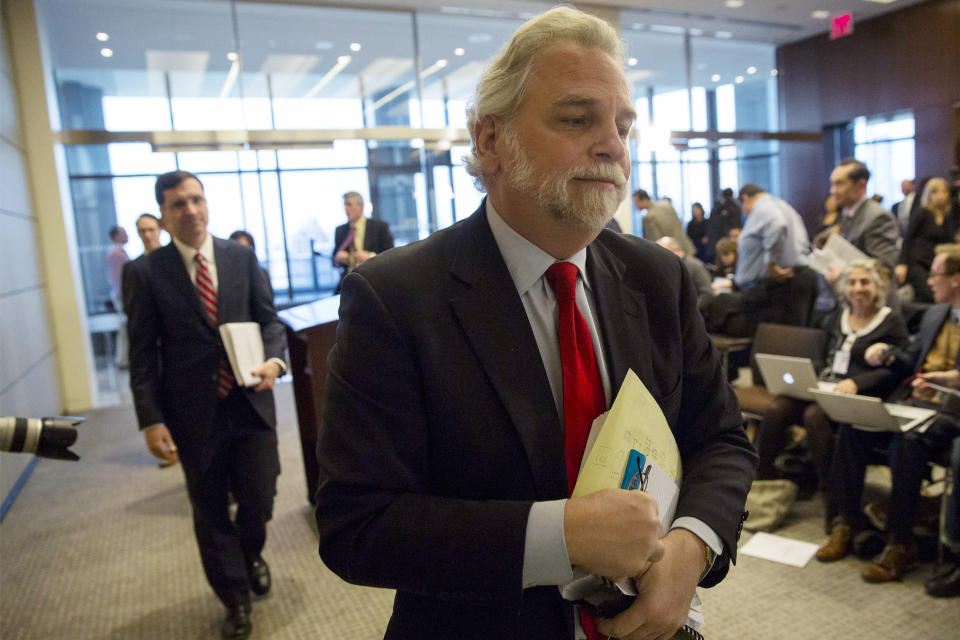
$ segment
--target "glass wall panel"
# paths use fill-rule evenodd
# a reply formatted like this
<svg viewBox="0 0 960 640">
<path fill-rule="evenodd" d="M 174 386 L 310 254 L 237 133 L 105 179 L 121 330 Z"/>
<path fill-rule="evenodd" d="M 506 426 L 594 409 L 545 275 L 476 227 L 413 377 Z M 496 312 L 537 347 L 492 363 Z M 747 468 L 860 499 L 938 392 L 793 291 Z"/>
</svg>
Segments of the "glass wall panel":
<svg viewBox="0 0 960 640">
<path fill-rule="evenodd" d="M 137 174 L 156 175 L 176 169 L 176 160 L 173 153 L 162 153 L 153 152 L 151 146 L 146 143 L 126 143 L 122 144 L 107 144 L 107 148 L 110 171 L 112 175 Z"/>
<path fill-rule="evenodd" d="M 867 186 L 867 196 L 878 194 L 884 197 L 883 204 L 888 209 L 901 198 L 901 182 L 906 179 L 913 179 L 915 168 L 915 120 L 911 111 L 893 114 L 856 118 L 853 123 L 855 157 L 865 163 L 871 171 L 871 177 Z"/>
<path fill-rule="evenodd" d="M 467 218 L 478 208 L 484 194 L 477 189 L 473 177 L 468 174 L 463 164 L 463 157 L 467 155 L 471 149 L 467 146 L 459 146 L 451 148 L 451 158 L 455 161 L 452 169 L 453 177 L 453 185 L 455 216 L 455 221 Z"/>
<path fill-rule="evenodd" d="M 285 171 L 280 173 L 280 187 L 290 279 L 289 285 L 295 291 L 315 291 L 319 288 L 332 290 L 339 279 L 339 273 L 333 268 L 334 232 L 337 226 L 346 222 L 343 206 L 342 194 L 348 191 L 358 191 L 364 198 L 366 216 L 371 212 L 369 189 L 369 180 L 366 169 L 341 169 L 337 170 L 317 170 Z M 323 255 L 314 255 L 313 250 Z"/>
<path fill-rule="evenodd" d="M 706 106 L 706 128 L 721 131 L 779 131 L 777 99 L 777 71 L 775 65 L 775 47 L 771 44 L 702 36 L 691 37 L 691 68 L 695 95 L 702 90 Z M 774 193 L 779 192 L 779 176 L 776 170 L 776 158 L 779 148 L 776 141 L 739 141 L 735 147 L 721 148 L 713 153 L 709 161 L 717 164 L 716 180 L 710 192 L 710 203 L 719 198 L 719 193 L 711 193 L 726 188 L 736 189 L 745 182 L 755 182 Z M 709 210 L 708 201 L 703 201 L 705 208 Z"/>
<path fill-rule="evenodd" d="M 423 71 L 422 76 L 424 96 L 423 113 L 423 127 L 436 128 L 449 126 L 462 128 L 466 126 L 465 109 L 484 69 L 523 21 L 511 18 L 488 17 L 427 13 L 419 13 L 416 17 Z"/>
<path fill-rule="evenodd" d="M 226 96 L 234 95 L 226 83 L 233 63 L 226 55 L 236 51 L 229 0 L 194 2 L 186 0 L 168 0 L 152 3 L 134 3 L 123 0 L 37 0 L 46 34 L 50 63 L 55 72 L 64 127 L 116 130 L 163 130 L 171 128 L 171 120 L 181 120 L 190 128 L 242 128 L 235 101 L 219 99 L 221 92 Z M 177 99 L 206 98 L 199 106 L 188 102 L 175 103 L 172 111 L 167 100 L 171 95 Z M 214 111 L 220 112 L 220 118 L 208 117 Z M 106 40 L 96 39 L 98 33 L 105 34 Z"/>
</svg>

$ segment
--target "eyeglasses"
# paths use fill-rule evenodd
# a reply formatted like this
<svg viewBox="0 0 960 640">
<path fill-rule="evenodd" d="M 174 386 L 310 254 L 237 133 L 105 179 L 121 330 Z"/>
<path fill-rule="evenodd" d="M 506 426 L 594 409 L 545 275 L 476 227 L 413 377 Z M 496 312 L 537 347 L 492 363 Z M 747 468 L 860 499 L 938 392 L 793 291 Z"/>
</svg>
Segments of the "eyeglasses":
<svg viewBox="0 0 960 640">
<path fill-rule="evenodd" d="M 945 272 L 934 272 L 932 271 L 928 274 L 931 278 L 939 276 L 944 277 L 948 277 L 956 274 L 949 274 Z"/>
</svg>

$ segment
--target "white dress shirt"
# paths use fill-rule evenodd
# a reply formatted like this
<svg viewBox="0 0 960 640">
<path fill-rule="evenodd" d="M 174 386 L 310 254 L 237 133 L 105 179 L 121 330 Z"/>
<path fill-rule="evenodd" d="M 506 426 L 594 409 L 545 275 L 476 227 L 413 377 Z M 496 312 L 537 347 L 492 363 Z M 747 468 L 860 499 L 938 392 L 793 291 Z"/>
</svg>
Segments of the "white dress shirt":
<svg viewBox="0 0 960 640">
<path fill-rule="evenodd" d="M 554 293 L 543 274 L 556 260 L 510 227 L 500 216 L 488 197 L 486 204 L 487 219 L 496 242 L 519 294 L 536 340 L 553 394 L 561 424 L 563 420 L 562 370 L 557 329 L 558 306 Z M 563 532 L 563 515 L 566 499 L 534 503 L 529 515 L 525 541 L 523 576 L 523 587 L 562 584 L 572 579 L 573 575 Z M 611 385 L 605 361 L 602 340 L 596 321 L 594 295 L 586 271 L 586 248 L 565 260 L 577 266 L 576 304 L 591 334 L 607 407 L 611 404 Z M 686 528 L 702 539 L 718 555 L 723 551 L 723 544 L 718 535 L 698 518 L 684 517 L 676 519 L 671 528 Z"/>
</svg>

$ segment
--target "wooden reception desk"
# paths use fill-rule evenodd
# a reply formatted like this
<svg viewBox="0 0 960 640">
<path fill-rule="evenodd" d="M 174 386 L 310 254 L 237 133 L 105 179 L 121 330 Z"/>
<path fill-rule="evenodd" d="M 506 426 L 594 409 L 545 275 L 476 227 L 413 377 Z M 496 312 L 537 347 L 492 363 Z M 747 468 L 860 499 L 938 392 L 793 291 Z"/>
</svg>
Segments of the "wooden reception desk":
<svg viewBox="0 0 960 640">
<path fill-rule="evenodd" d="M 310 504 L 314 504 L 318 475 L 316 448 L 318 430 L 321 423 L 323 394 L 327 370 L 326 365 L 327 356 L 335 342 L 340 296 L 337 295 L 294 307 L 278 312 L 278 317 L 286 325 L 292 377 L 307 488 L 307 496 Z"/>
</svg>

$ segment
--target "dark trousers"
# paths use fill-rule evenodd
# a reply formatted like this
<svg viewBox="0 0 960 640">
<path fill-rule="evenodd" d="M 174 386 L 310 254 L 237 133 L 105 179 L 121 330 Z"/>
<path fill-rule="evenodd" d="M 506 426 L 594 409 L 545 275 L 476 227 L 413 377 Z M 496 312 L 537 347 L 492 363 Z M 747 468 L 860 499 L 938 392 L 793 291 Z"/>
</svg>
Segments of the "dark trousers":
<svg viewBox="0 0 960 640">
<path fill-rule="evenodd" d="M 807 432 L 807 440 L 810 456 L 816 468 L 820 489 L 827 489 L 832 457 L 835 449 L 834 424 L 818 404 L 785 396 L 777 396 L 768 406 L 758 427 L 755 443 L 759 458 L 757 477 L 762 480 L 776 479 L 778 474 L 774 463 L 776 459 L 786 448 L 789 443 L 790 426 L 794 424 L 802 424 Z"/>
<path fill-rule="evenodd" d="M 217 596 L 229 607 L 249 603 L 246 559 L 262 552 L 266 538 L 266 524 L 272 517 L 273 500 L 276 494 L 276 479 L 280 471 L 276 432 L 263 421 L 243 395 L 236 389 L 223 400 L 219 401 L 204 447 L 204 455 L 182 461 L 193 512 L 194 529 L 207 579 Z M 228 491 L 233 493 L 237 503 L 235 520 L 229 517 Z"/>
<path fill-rule="evenodd" d="M 807 267 L 793 267 L 794 276 L 779 282 L 765 276 L 743 293 L 744 312 L 753 320 L 755 325 L 765 322 L 797 326 L 808 326 L 817 296 L 817 286 L 816 273 Z"/>
<path fill-rule="evenodd" d="M 927 476 L 927 462 L 939 459 L 960 433 L 960 424 L 953 418 L 942 414 L 922 433 L 912 431 L 905 434 L 877 433 L 857 430 L 845 424 L 839 427 L 832 469 L 835 490 L 830 494 L 839 513 L 852 522 L 859 518 L 866 466 L 876 457 L 874 451 L 878 449 L 886 451 L 892 475 L 892 487 L 885 531 L 892 534 L 908 534 L 915 523 L 919 498 L 923 480 Z"/>
</svg>

